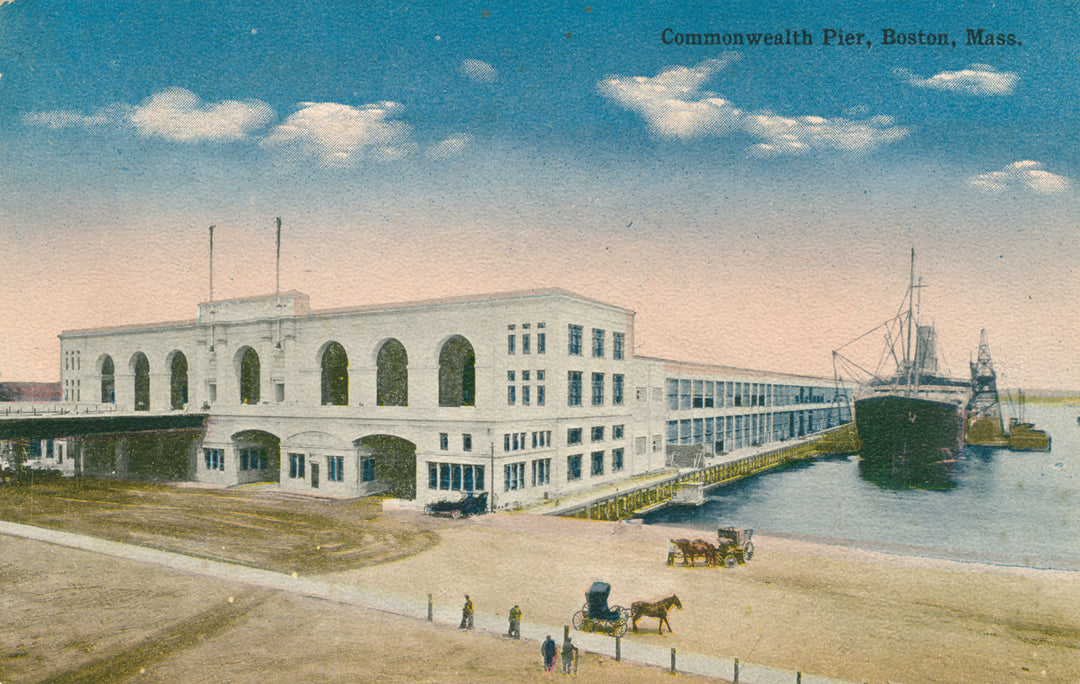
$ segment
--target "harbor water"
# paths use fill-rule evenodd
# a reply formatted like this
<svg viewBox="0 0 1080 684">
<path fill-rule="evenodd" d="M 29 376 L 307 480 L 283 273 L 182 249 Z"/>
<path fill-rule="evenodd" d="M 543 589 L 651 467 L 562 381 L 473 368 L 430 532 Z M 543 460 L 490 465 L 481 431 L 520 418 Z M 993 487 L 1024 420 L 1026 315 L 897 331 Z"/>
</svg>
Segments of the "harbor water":
<svg viewBox="0 0 1080 684">
<path fill-rule="evenodd" d="M 939 464 L 928 472 L 910 473 L 897 466 L 871 471 L 855 456 L 837 456 L 765 473 L 710 491 L 700 507 L 671 506 L 646 516 L 645 523 L 700 529 L 702 538 L 716 537 L 716 526 L 754 528 L 756 534 L 791 537 L 900 554 L 1015 566 L 1080 571 L 1080 406 L 1026 405 L 1025 418 L 1052 435 L 1051 452 L 1018 452 L 989 448 L 966 448 L 954 462 Z M 1013 407 L 1004 405 L 1006 422 Z"/>
</svg>

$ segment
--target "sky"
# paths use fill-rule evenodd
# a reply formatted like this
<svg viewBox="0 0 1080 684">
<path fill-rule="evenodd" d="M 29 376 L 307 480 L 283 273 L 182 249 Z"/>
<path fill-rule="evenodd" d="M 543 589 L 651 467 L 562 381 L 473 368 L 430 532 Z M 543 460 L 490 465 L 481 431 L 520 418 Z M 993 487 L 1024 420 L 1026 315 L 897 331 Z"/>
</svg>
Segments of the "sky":
<svg viewBox="0 0 1080 684">
<path fill-rule="evenodd" d="M 1078 3 L 891 3 L 692 1 L 673 3 L 508 2 L 410 3 L 261 2 L 54 2 L 15 0 L 0 7 L 0 381 L 57 381 L 61 365 L 58 336 L 62 330 L 194 318 L 197 304 L 209 299 L 209 225 L 214 225 L 214 298 L 271 294 L 275 287 L 275 217 L 282 217 L 281 288 L 307 292 L 315 309 L 557 286 L 636 311 L 636 354 L 832 378 L 832 352 L 894 315 L 907 289 L 912 248 L 921 284 L 920 314 L 936 325 L 944 368 L 963 377 L 985 327 L 1002 387 L 1080 390 L 1080 247 L 1077 185 L 1080 181 Z"/>
</svg>

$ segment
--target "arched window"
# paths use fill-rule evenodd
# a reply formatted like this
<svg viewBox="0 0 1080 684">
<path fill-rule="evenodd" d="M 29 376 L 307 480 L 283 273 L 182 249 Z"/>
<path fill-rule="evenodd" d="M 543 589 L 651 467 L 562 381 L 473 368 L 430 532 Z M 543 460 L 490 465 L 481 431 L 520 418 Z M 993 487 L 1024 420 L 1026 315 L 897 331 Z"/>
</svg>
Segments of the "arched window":
<svg viewBox="0 0 1080 684">
<path fill-rule="evenodd" d="M 408 406 L 408 372 L 407 368 L 408 360 L 406 351 L 403 345 L 396 339 L 391 339 L 382 345 L 379 351 L 377 359 L 377 406 Z"/>
<path fill-rule="evenodd" d="M 452 336 L 443 346 L 439 358 L 439 405 L 445 407 L 475 406 L 475 355 L 473 347 L 463 336 Z"/>
<path fill-rule="evenodd" d="M 258 404 L 260 400 L 260 364 L 259 357 L 256 351 L 249 347 L 242 356 L 240 366 L 240 400 L 242 404 Z"/>
<path fill-rule="evenodd" d="M 106 355 L 103 360 L 101 366 L 101 403 L 115 403 L 115 374 L 114 363 L 111 356 Z"/>
<path fill-rule="evenodd" d="M 342 345 L 336 342 L 329 344 L 323 354 L 321 364 L 321 405 L 347 406 L 349 402 L 349 390 L 348 357 Z"/>
<path fill-rule="evenodd" d="M 134 398 L 133 407 L 135 411 L 148 411 L 150 407 L 150 386 L 149 363 L 147 357 L 142 352 L 138 352 L 132 357 L 131 365 L 134 377 L 133 385 L 134 387 Z"/>
<path fill-rule="evenodd" d="M 188 367 L 186 356 L 181 352 L 177 352 L 172 358 L 170 384 L 171 406 L 173 410 L 183 409 L 188 402 Z"/>
</svg>

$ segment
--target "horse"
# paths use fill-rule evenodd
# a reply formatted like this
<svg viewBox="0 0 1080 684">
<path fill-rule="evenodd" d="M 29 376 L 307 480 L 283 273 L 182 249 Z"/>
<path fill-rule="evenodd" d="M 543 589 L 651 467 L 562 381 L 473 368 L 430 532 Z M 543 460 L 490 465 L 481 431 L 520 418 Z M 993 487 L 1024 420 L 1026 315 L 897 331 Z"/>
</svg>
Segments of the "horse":
<svg viewBox="0 0 1080 684">
<path fill-rule="evenodd" d="M 673 606 L 681 610 L 683 606 L 676 595 L 653 602 L 636 601 L 631 604 L 631 611 L 633 630 L 637 631 L 637 621 L 642 617 L 654 617 L 659 619 L 658 629 L 661 635 L 663 626 L 666 622 L 670 633 L 673 631 L 667 618 L 668 613 Z"/>
<path fill-rule="evenodd" d="M 692 541 L 685 539 L 668 540 L 677 547 L 683 553 L 683 565 L 689 564 L 693 568 L 695 565 L 695 557 L 700 555 L 705 561 L 706 565 L 715 565 L 718 561 L 718 550 L 716 546 L 704 540 L 700 539 Z"/>
</svg>

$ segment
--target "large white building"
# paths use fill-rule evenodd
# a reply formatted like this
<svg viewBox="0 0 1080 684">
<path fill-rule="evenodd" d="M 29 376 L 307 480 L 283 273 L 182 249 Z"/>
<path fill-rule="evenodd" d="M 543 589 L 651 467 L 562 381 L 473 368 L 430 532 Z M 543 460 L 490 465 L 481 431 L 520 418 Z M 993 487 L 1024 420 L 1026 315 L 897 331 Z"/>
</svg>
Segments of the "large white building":
<svg viewBox="0 0 1080 684">
<path fill-rule="evenodd" d="M 64 402 L 115 404 L 117 412 L 208 413 L 205 432 L 182 448 L 189 479 L 224 485 L 271 481 L 286 490 L 355 497 L 385 491 L 424 502 L 445 499 L 464 491 L 490 491 L 501 509 L 664 469 L 675 446 L 695 446 L 707 454 L 745 448 L 819 431 L 849 418 L 835 400 L 839 391 L 846 410 L 846 390 L 821 379 L 634 357 L 634 312 L 555 289 L 327 310 L 311 310 L 307 296 L 297 292 L 200 304 L 196 320 L 63 332 L 61 338 Z"/>
</svg>

